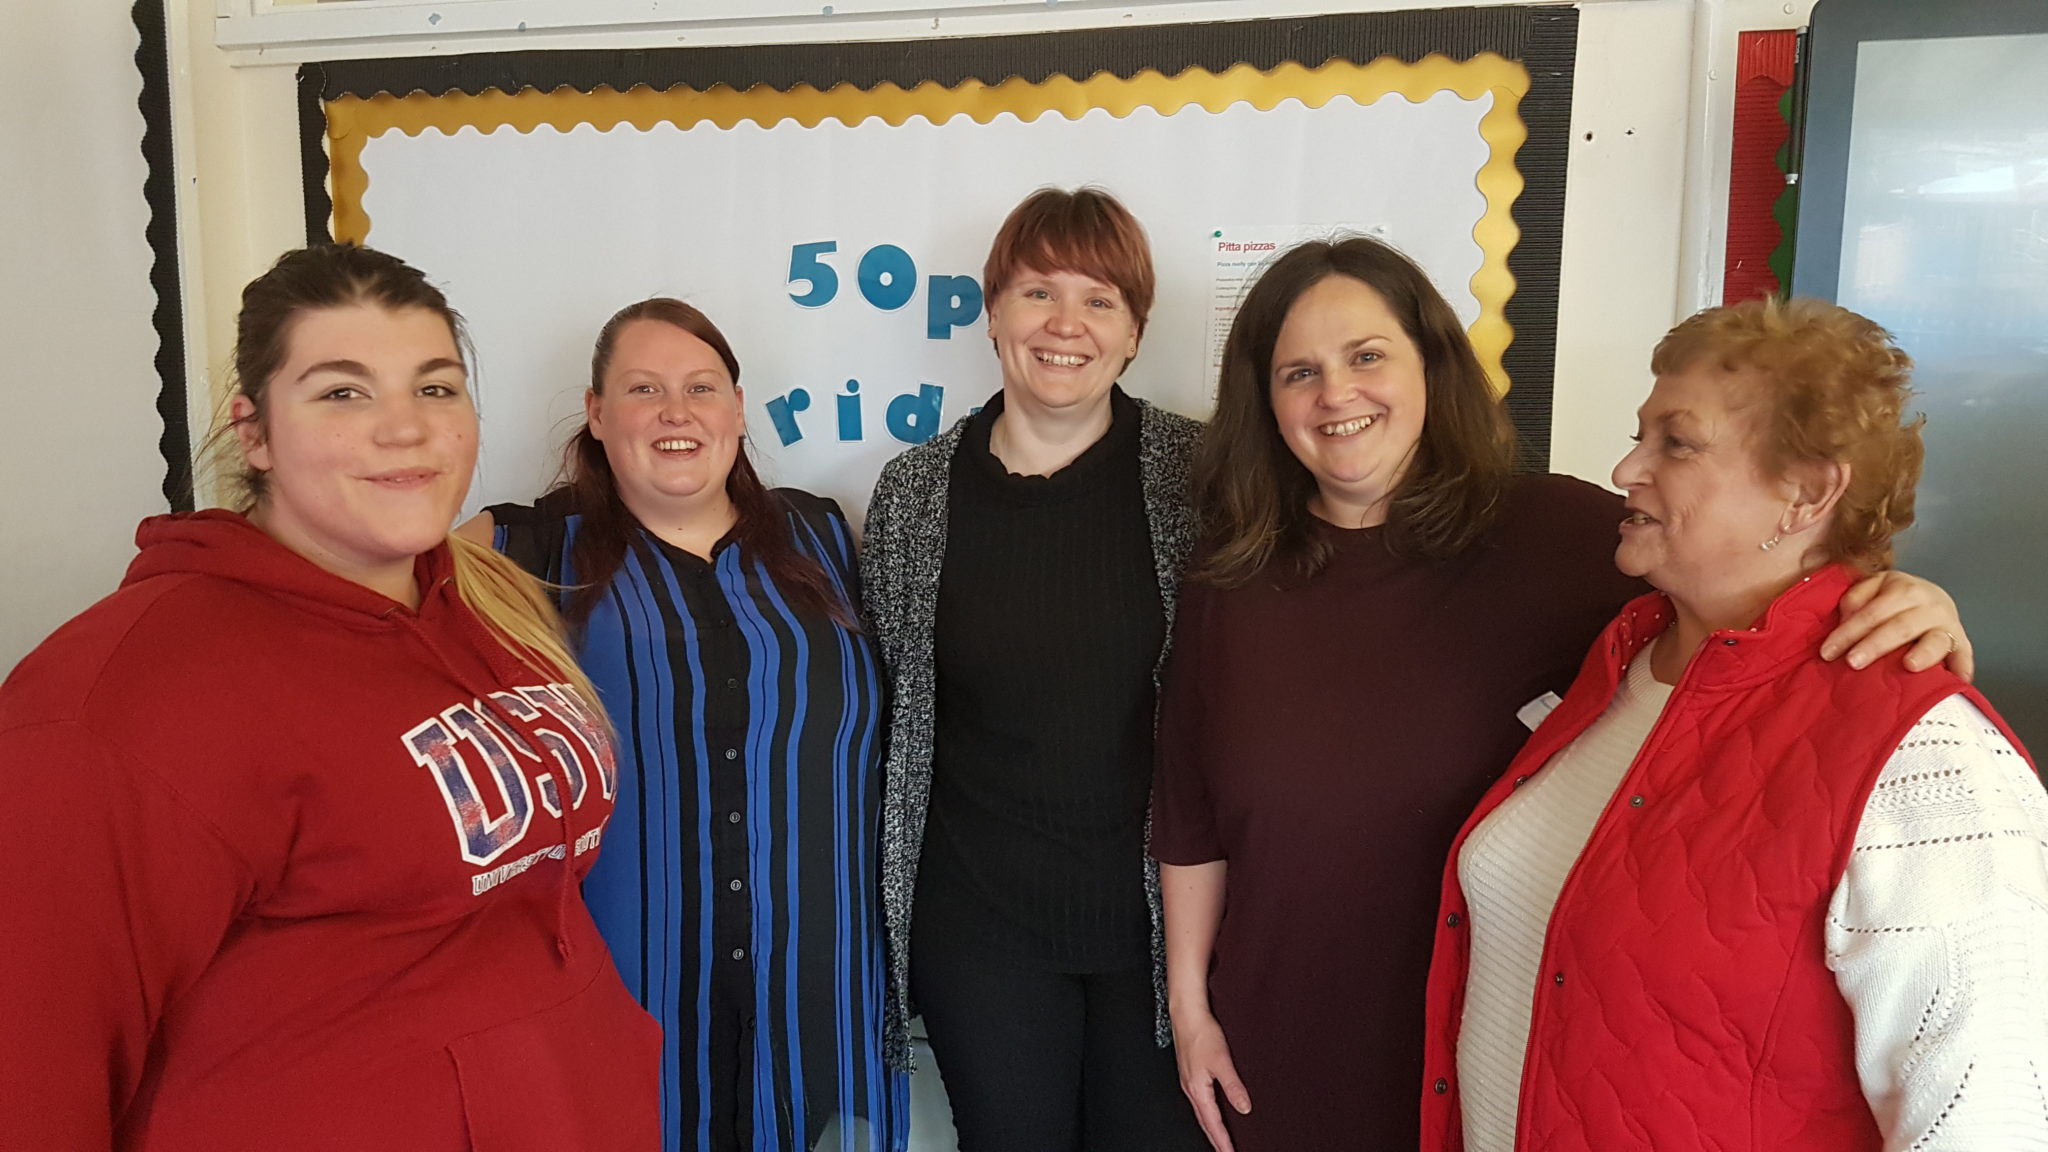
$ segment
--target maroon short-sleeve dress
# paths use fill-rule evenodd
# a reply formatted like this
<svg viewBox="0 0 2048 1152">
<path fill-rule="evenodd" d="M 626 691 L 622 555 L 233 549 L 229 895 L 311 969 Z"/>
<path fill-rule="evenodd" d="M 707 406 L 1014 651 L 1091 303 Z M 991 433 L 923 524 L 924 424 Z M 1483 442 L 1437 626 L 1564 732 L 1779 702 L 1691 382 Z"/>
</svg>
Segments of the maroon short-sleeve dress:
<svg viewBox="0 0 2048 1152">
<path fill-rule="evenodd" d="M 1184 588 L 1162 706 L 1151 853 L 1165 865 L 1228 861 L 1226 907 L 1212 959 L 1210 998 L 1254 1107 L 1246 1117 L 1224 1109 L 1238 1152 L 1414 1148 L 1419 1138 L 1425 988 L 1442 867 L 1456 830 L 1530 733 L 1516 712 L 1548 691 L 1563 695 L 1598 631 L 1645 586 L 1612 565 L 1622 500 L 1601 488 L 1560 476 L 1517 480 L 1489 534 L 1452 560 L 1398 558 L 1387 550 L 1382 529 L 1341 530 L 1322 525 L 1337 549 L 1327 568 L 1310 580 L 1261 580 L 1227 591 L 1191 583 Z"/>
</svg>

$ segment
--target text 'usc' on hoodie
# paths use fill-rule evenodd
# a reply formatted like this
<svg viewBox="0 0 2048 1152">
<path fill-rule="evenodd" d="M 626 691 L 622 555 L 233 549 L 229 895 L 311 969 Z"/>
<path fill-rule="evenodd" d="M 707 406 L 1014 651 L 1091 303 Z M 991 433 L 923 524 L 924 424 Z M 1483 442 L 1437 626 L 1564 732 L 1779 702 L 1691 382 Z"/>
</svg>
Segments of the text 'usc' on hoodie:
<svg viewBox="0 0 2048 1152">
<path fill-rule="evenodd" d="M 140 1152 L 326 1150 L 637 1152 L 657 1140 L 659 1030 L 624 988 L 574 886 L 591 866 L 615 796 L 618 770 L 603 726 L 574 689 L 534 672 L 498 643 L 456 594 L 447 544 L 417 560 L 418 612 L 315 566 L 234 513 L 212 511 L 145 520 L 123 587 L 57 631 L 0 686 L 0 794 L 12 808 L 0 863 L 0 1149 Z"/>
</svg>

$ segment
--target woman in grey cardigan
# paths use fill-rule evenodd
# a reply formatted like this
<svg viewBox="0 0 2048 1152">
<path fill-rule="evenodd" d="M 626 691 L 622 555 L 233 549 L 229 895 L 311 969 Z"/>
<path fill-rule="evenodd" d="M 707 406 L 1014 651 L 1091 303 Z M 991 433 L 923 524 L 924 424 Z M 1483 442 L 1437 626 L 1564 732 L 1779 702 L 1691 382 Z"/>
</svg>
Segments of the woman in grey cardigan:
<svg viewBox="0 0 2048 1152">
<path fill-rule="evenodd" d="M 894 694 L 885 787 L 882 881 L 891 965 L 890 1059 L 907 1064 L 912 1001 L 921 1013 L 950 1097 L 963 1152 L 1201 1149 L 1205 1144 L 1181 1096 L 1164 1022 L 1157 868 L 1145 856 L 1157 672 L 1170 634 L 1177 575 L 1195 540 L 1184 485 L 1201 425 L 1129 397 L 1114 383 L 1137 352 L 1155 287 L 1148 244 L 1134 217 L 1105 192 L 1042 190 L 1018 205 L 998 233 L 982 276 L 1003 388 L 983 409 L 884 467 L 869 510 L 862 564 L 864 595 Z"/>
</svg>

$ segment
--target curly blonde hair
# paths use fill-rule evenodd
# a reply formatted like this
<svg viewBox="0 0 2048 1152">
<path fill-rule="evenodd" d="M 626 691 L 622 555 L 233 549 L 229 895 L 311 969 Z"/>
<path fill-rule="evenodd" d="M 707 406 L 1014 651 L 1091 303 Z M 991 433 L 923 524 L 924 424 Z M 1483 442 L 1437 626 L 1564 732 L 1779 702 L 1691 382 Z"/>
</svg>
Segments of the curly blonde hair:
<svg viewBox="0 0 2048 1152">
<path fill-rule="evenodd" d="M 1759 449 L 1766 472 L 1781 476 L 1794 464 L 1830 462 L 1848 465 L 1851 479 L 1835 510 L 1834 523 L 1823 545 L 1830 559 L 1872 572 L 1892 565 L 1894 536 L 1912 524 L 1915 514 L 1915 490 L 1923 462 L 1922 415 L 1902 423 L 1913 362 L 1883 327 L 1856 313 L 1822 300 L 1769 298 L 1703 310 L 1672 329 L 1654 350 L 1650 368 L 1659 376 L 1708 365 L 1729 374 L 1764 407 L 1757 422 Z"/>
</svg>

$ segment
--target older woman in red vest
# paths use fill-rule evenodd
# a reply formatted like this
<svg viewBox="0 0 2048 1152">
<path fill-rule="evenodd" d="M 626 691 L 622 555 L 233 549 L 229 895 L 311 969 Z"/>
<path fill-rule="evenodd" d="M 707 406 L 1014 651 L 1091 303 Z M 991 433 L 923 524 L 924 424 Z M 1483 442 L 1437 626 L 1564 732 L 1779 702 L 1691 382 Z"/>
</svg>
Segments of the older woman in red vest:
<svg viewBox="0 0 2048 1152">
<path fill-rule="evenodd" d="M 1682 1148 L 1740 1149 L 2048 1148 L 2042 1089 L 2048 1046 L 2048 804 L 2024 750 L 1984 699 L 1945 669 L 1909 674 L 1896 654 L 1857 674 L 1818 657 L 1844 593 L 1860 575 L 1890 565 L 1892 535 L 1910 524 L 1922 452 L 1917 423 L 1901 425 L 1910 361 L 1873 322 L 1829 304 L 1754 302 L 1706 311 L 1673 329 L 1654 353 L 1655 388 L 1639 413 L 1638 443 L 1613 474 L 1628 496 L 1616 564 L 1659 590 L 1630 604 L 1596 642 L 1571 690 L 1461 832 L 1446 871 L 1429 999 L 1424 1148 L 1448 1150 Z"/>
</svg>

